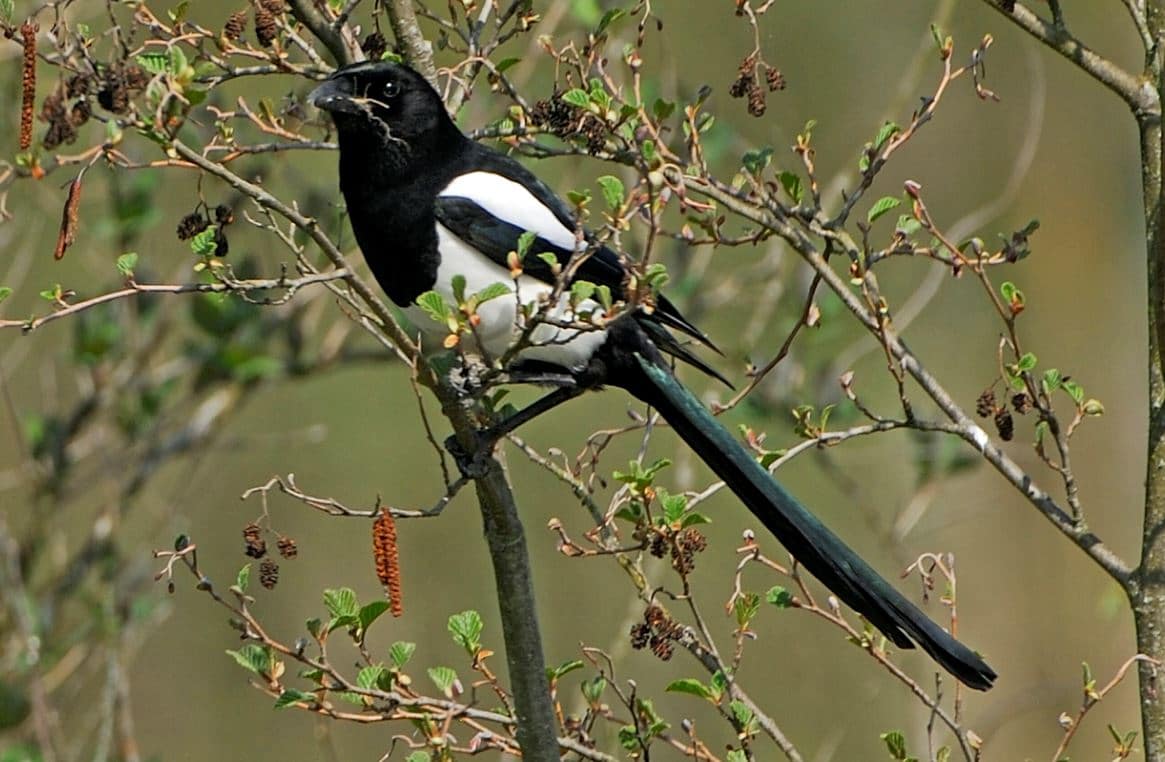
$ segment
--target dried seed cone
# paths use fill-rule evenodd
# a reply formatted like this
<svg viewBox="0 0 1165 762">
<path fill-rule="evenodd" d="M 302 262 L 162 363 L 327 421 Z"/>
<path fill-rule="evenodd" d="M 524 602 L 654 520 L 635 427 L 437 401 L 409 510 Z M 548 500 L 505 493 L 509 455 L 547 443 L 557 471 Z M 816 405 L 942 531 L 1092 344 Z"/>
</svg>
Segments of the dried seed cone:
<svg viewBox="0 0 1165 762">
<path fill-rule="evenodd" d="M 976 402 L 976 412 L 979 417 L 986 418 L 992 416 L 996 410 L 996 399 L 994 389 L 988 388 L 981 393 Z"/>
<path fill-rule="evenodd" d="M 260 582 L 264 588 L 269 590 L 274 588 L 277 584 L 279 579 L 279 565 L 271 559 L 265 559 L 260 566 Z"/>
<path fill-rule="evenodd" d="M 264 47 L 270 47 L 278 36 L 278 26 L 275 14 L 262 5 L 255 8 L 255 26 L 256 36 L 260 44 Z"/>
<path fill-rule="evenodd" d="M 234 42 L 239 42 L 246 28 L 247 14 L 245 10 L 230 14 L 222 32 L 224 37 L 228 40 Z"/>
</svg>

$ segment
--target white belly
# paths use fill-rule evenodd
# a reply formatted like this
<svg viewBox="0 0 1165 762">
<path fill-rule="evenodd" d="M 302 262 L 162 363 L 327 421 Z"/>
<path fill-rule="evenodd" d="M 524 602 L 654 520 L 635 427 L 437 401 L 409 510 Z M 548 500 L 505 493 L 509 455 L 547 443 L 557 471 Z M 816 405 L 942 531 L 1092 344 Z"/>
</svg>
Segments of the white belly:
<svg viewBox="0 0 1165 762">
<path fill-rule="evenodd" d="M 504 283 L 513 294 L 515 284 L 508 269 L 495 264 L 467 245 L 442 225 L 437 224 L 438 246 L 441 258 L 434 289 L 451 304 L 456 304 L 451 286 L 453 277 L 459 275 L 466 279 L 465 294 L 472 295 L 495 283 Z M 518 298 L 524 304 L 536 304 L 552 291 L 552 287 L 524 274 L 518 278 L 516 288 L 518 296 L 504 296 L 489 301 L 477 308 L 481 323 L 475 328 L 481 350 L 491 359 L 502 357 L 524 329 L 517 314 Z M 546 362 L 571 370 L 580 369 L 607 338 L 606 330 L 578 330 L 540 324 L 530 334 L 530 344 L 519 353 L 518 358 Z M 418 306 L 413 305 L 403 311 L 430 342 L 430 348 L 441 343 L 449 333 L 447 325 L 436 321 Z M 573 317 L 565 294 L 547 316 L 558 321 L 569 321 Z M 598 308 L 597 303 L 588 301 L 579 306 L 587 310 Z"/>
</svg>

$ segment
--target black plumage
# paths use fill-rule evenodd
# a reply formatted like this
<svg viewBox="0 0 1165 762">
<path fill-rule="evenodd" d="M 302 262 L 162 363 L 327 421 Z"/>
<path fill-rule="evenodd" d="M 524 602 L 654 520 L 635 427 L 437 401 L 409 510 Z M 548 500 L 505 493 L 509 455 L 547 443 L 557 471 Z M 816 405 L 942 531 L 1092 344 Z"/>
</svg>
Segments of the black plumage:
<svg viewBox="0 0 1165 762">
<path fill-rule="evenodd" d="M 466 277 L 471 292 L 489 281 L 510 282 L 508 258 L 524 232 L 536 234 L 524 260 L 518 298 L 525 302 L 549 291 L 555 280 L 554 270 L 536 255 L 550 253 L 563 266 L 588 247 L 580 243 L 569 207 L 531 172 L 512 159 L 466 138 L 450 119 L 437 92 L 415 70 L 380 61 L 341 68 L 312 94 L 313 103 L 333 114 L 340 141 L 340 183 L 357 240 L 377 280 L 395 303 L 407 309 L 426 290 L 450 293 L 453 276 Z M 594 332 L 544 326 L 540 342 L 519 354 L 518 363 L 532 364 L 566 385 L 485 435 L 490 445 L 499 434 L 583 390 L 608 385 L 620 387 L 657 409 L 679 435 L 812 574 L 901 648 L 917 644 L 966 685 L 985 691 L 997 675 L 980 657 L 937 625 L 867 564 L 782 487 L 674 376 L 664 355 L 675 357 L 721 379 L 718 373 L 679 342 L 669 328 L 711 347 L 711 341 L 661 295 L 652 310 L 633 309 Z M 622 293 L 629 273 L 626 261 L 608 247 L 593 248 L 574 276 Z M 501 306 L 484 315 L 480 333 L 485 351 L 504 346 L 518 334 L 512 299 L 500 299 Z M 422 315 L 417 327 L 436 334 L 448 330 L 440 325 L 426 325 Z"/>
</svg>

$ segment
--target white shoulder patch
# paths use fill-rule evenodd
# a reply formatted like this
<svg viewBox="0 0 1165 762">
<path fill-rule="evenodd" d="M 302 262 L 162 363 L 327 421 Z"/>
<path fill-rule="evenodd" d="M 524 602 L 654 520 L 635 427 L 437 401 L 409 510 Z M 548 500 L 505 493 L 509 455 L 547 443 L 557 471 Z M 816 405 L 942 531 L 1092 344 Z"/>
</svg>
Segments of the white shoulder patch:
<svg viewBox="0 0 1165 762">
<path fill-rule="evenodd" d="M 572 250 L 577 246 L 574 232 L 561 223 L 552 212 L 521 184 L 491 172 L 477 171 L 458 176 L 440 192 L 440 196 L 467 198 L 480 206 L 491 214 L 526 231 L 533 232 L 545 240 L 563 249 Z"/>
</svg>

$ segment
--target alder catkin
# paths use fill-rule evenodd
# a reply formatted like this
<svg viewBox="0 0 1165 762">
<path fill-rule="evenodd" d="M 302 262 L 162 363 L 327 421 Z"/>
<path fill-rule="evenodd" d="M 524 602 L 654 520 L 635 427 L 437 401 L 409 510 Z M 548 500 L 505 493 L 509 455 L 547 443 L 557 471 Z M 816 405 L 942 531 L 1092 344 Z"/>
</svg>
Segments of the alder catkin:
<svg viewBox="0 0 1165 762">
<path fill-rule="evenodd" d="M 21 116 L 19 142 L 20 150 L 27 150 L 31 147 L 36 88 L 36 34 L 38 30 L 37 23 L 27 20 L 20 28 L 23 47 L 22 92 Z"/>
<path fill-rule="evenodd" d="M 395 521 L 388 508 L 382 508 L 373 525 L 373 545 L 375 565 L 378 578 L 385 589 L 389 599 L 391 613 L 396 617 L 403 615 L 403 605 L 401 597 L 401 583 Z"/>
</svg>

